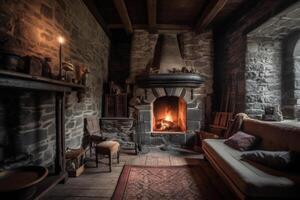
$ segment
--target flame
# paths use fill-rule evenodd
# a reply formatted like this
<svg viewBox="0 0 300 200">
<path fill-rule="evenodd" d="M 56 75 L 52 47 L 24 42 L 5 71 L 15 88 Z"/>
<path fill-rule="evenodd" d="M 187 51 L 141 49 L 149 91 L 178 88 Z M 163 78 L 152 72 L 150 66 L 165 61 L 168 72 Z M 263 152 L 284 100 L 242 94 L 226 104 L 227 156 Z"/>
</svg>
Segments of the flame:
<svg viewBox="0 0 300 200">
<path fill-rule="evenodd" d="M 64 44 L 65 43 L 65 39 L 61 36 L 60 35 L 57 39 L 60 44 Z"/>
<path fill-rule="evenodd" d="M 166 121 L 170 121 L 173 122 L 173 119 L 171 115 L 170 114 L 166 114 L 165 119 Z"/>
</svg>

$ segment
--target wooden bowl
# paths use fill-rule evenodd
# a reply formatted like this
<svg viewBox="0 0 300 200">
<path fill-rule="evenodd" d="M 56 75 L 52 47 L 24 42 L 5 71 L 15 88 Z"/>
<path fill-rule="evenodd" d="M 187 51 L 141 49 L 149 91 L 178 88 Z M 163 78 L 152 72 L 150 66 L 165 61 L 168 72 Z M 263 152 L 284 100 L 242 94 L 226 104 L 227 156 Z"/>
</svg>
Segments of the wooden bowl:
<svg viewBox="0 0 300 200">
<path fill-rule="evenodd" d="M 36 191 L 36 184 L 40 182 L 44 179 L 45 179 L 48 174 L 48 172 L 47 168 L 39 166 L 27 166 L 25 167 L 20 167 L 15 169 L 9 170 L 7 170 L 0 172 L 0 196 L 2 196 L 6 197 L 10 199 L 29 199 L 33 196 Z"/>
</svg>

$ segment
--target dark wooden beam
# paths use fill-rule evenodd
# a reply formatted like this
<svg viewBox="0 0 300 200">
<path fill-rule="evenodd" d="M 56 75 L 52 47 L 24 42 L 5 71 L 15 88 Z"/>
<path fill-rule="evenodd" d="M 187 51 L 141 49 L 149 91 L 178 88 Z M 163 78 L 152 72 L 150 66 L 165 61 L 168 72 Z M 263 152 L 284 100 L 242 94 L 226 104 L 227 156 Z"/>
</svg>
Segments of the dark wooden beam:
<svg viewBox="0 0 300 200">
<path fill-rule="evenodd" d="M 124 0 L 113 0 L 115 6 L 117 10 L 123 24 L 125 28 L 128 33 L 132 33 L 133 31 L 133 30 L 130 18 L 129 17 L 126 5 L 125 4 Z"/>
<path fill-rule="evenodd" d="M 155 32 L 156 25 L 157 11 L 157 1 L 155 0 L 147 0 L 147 5 L 148 17 L 149 31 L 151 32 Z"/>
<path fill-rule="evenodd" d="M 177 30 L 182 31 L 187 30 L 192 30 L 193 28 L 192 26 L 186 25 L 167 24 L 156 24 L 155 28 L 157 29 L 155 30 Z M 133 27 L 135 29 L 144 29 L 149 30 L 150 28 L 148 24 L 134 24 Z M 123 27 L 123 24 L 108 24 L 108 28 L 111 29 L 118 29 Z"/>
<path fill-rule="evenodd" d="M 196 25 L 195 29 L 197 33 L 199 33 L 205 30 L 207 27 L 213 20 L 222 9 L 223 9 L 227 2 L 227 0 L 212 0 L 214 1 L 210 1 L 210 2 L 205 9 L 203 13 L 200 17 L 196 24 Z"/>
<path fill-rule="evenodd" d="M 103 18 L 98 9 L 97 8 L 95 0 L 83 0 L 84 3 L 88 9 L 92 14 L 100 25 L 104 31 L 107 35 L 109 38 L 111 34 L 110 33 L 106 23 Z"/>
<path fill-rule="evenodd" d="M 49 91 L 58 92 L 64 92 L 79 91 L 84 90 L 85 87 L 82 85 L 70 83 L 68 83 L 64 81 L 55 80 L 43 77 L 31 76 L 31 75 L 15 72 L 3 70 L 0 70 L 0 88 L 17 88 L 31 90 Z"/>
</svg>

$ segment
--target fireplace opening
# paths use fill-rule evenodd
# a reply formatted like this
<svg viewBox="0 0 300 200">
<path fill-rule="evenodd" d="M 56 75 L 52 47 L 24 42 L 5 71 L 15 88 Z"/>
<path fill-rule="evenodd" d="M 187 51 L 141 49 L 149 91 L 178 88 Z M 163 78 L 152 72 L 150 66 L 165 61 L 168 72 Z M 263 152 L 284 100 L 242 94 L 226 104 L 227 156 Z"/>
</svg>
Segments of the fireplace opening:
<svg viewBox="0 0 300 200">
<path fill-rule="evenodd" d="M 155 100 L 153 104 L 152 123 L 152 132 L 160 133 L 164 132 L 177 133 L 185 133 L 187 129 L 186 124 L 186 114 L 187 106 L 185 101 L 181 98 L 173 96 L 167 96 L 165 97 L 161 97 Z"/>
</svg>

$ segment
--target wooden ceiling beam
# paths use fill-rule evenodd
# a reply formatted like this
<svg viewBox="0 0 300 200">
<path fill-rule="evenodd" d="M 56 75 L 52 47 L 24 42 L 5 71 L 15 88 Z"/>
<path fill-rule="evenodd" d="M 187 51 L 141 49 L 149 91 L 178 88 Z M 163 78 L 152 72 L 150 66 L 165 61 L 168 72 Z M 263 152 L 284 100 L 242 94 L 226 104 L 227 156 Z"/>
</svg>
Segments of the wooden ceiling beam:
<svg viewBox="0 0 300 200">
<path fill-rule="evenodd" d="M 208 26 L 214 19 L 222 9 L 223 9 L 227 2 L 227 0 L 213 0 L 215 1 L 210 1 L 210 2 L 205 9 L 203 13 L 200 17 L 196 24 L 195 29 L 197 33 L 199 33 L 205 30 Z"/>
<path fill-rule="evenodd" d="M 115 6 L 117 10 L 121 20 L 125 28 L 128 33 L 133 33 L 133 29 L 131 21 L 128 14 L 127 8 L 125 4 L 124 0 L 113 0 Z"/>
<path fill-rule="evenodd" d="M 157 0 L 147 0 L 147 5 L 148 17 L 149 31 L 151 32 L 155 32 L 156 25 L 157 11 Z"/>
<path fill-rule="evenodd" d="M 193 30 L 193 27 L 188 25 L 184 25 L 168 24 L 156 24 L 156 30 L 187 30 Z M 135 29 L 142 29 L 149 30 L 150 28 L 148 24 L 134 24 L 133 27 Z M 123 28 L 123 24 L 108 24 L 108 28 L 111 29 L 118 29 Z"/>
</svg>

